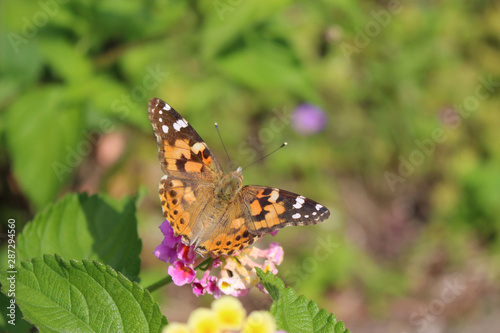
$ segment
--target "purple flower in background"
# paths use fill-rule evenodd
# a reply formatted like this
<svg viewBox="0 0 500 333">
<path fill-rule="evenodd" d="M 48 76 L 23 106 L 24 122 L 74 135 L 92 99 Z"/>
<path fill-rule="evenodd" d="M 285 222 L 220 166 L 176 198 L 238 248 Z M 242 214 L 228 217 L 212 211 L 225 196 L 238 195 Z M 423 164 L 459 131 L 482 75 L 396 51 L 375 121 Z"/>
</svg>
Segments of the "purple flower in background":
<svg viewBox="0 0 500 333">
<path fill-rule="evenodd" d="M 310 104 L 301 104 L 295 109 L 292 120 L 292 124 L 295 130 L 300 134 L 304 135 L 308 135 L 321 132 L 324 128 L 326 124 L 327 120 L 327 116 L 324 111 Z"/>
</svg>

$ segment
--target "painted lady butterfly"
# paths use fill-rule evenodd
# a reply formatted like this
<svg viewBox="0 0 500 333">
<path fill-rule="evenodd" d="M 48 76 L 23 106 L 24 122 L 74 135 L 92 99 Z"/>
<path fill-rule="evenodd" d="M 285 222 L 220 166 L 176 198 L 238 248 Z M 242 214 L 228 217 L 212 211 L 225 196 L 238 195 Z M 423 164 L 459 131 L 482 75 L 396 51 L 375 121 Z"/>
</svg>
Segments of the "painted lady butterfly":
<svg viewBox="0 0 500 333">
<path fill-rule="evenodd" d="M 225 175 L 220 165 L 202 139 L 183 117 L 170 106 L 160 99 L 154 98 L 149 101 L 148 115 L 157 138 L 161 167 L 165 174 L 159 183 L 159 192 L 164 216 L 171 224 L 176 236 L 181 234 L 183 243 L 190 246 L 194 245 L 197 253 L 203 256 L 210 254 L 215 256 L 230 255 L 248 246 L 263 235 L 287 226 L 312 225 L 326 220 L 330 214 L 329 210 L 315 201 L 287 191 L 268 187 L 251 185 L 243 186 L 241 168 Z"/>
</svg>

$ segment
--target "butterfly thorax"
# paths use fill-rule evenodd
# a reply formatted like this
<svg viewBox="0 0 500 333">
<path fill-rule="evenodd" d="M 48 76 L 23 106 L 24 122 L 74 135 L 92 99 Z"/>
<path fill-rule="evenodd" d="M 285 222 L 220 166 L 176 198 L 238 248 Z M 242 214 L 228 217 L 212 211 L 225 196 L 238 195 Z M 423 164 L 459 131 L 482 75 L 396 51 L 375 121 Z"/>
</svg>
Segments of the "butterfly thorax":
<svg viewBox="0 0 500 333">
<path fill-rule="evenodd" d="M 228 203 L 233 201 L 235 199 L 242 188 L 242 183 L 243 177 L 240 170 L 238 170 L 228 174 L 221 178 L 216 187 L 215 194 L 215 200 L 219 202 L 224 202 Z"/>
</svg>

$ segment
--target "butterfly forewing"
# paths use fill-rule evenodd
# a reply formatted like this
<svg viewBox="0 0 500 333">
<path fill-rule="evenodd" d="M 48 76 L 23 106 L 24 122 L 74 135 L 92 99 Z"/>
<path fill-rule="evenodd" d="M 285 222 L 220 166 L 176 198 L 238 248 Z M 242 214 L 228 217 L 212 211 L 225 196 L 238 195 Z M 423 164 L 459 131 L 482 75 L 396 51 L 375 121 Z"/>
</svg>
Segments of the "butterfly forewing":
<svg viewBox="0 0 500 333">
<path fill-rule="evenodd" d="M 312 200 L 291 192 L 283 190 L 268 187 L 251 185 L 243 187 L 242 192 L 243 199 L 248 218 L 247 222 L 247 226 L 250 232 L 256 235 L 262 235 L 289 226 L 313 225 L 321 222 L 327 219 L 330 215 L 329 210 L 322 205 Z"/>
<path fill-rule="evenodd" d="M 160 99 L 154 98 L 149 101 L 148 113 L 150 121 L 154 129 L 158 144 L 159 152 L 158 156 L 163 170 L 166 174 L 179 178 L 193 178 L 204 179 L 210 181 L 224 174 L 219 164 L 202 139 L 186 120 L 169 105 Z"/>
</svg>

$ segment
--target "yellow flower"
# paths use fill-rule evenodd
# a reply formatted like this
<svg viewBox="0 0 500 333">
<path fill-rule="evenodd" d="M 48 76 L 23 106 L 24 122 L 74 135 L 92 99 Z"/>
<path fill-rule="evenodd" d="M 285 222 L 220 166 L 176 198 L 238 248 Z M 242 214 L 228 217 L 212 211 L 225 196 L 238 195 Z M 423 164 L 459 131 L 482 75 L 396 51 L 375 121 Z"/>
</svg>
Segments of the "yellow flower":
<svg viewBox="0 0 500 333">
<path fill-rule="evenodd" d="M 163 328 L 162 333 L 190 333 L 190 331 L 187 325 L 182 323 L 173 322 Z"/>
<path fill-rule="evenodd" d="M 188 320 L 188 325 L 192 332 L 197 333 L 217 333 L 221 332 L 220 326 L 212 310 L 205 308 L 198 308 L 192 312 Z"/>
<path fill-rule="evenodd" d="M 211 306 L 213 310 L 221 328 L 227 330 L 240 330 L 246 315 L 246 311 L 243 307 L 241 303 L 237 298 L 228 296 L 223 296 L 213 302 Z"/>
<path fill-rule="evenodd" d="M 274 333 L 276 329 L 275 321 L 271 314 L 265 311 L 253 311 L 248 317 L 243 328 L 242 333 Z"/>
</svg>

